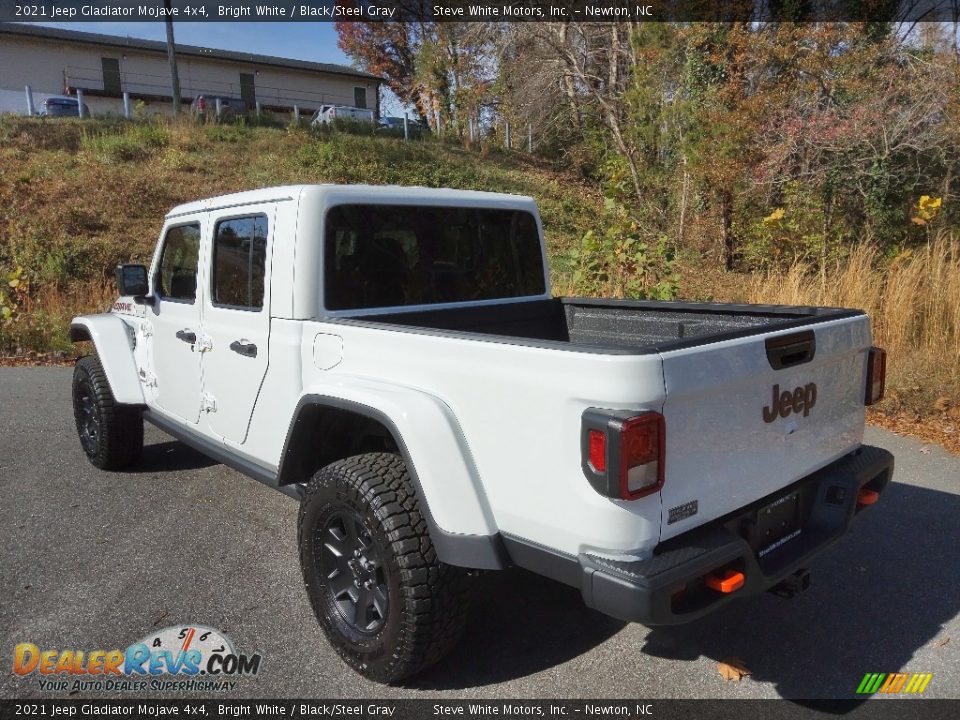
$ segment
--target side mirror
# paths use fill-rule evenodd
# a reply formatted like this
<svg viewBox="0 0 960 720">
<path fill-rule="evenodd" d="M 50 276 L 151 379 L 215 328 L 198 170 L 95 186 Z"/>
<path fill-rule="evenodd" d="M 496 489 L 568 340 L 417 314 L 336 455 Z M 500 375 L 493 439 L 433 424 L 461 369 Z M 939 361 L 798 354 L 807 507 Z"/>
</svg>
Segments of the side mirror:
<svg viewBox="0 0 960 720">
<path fill-rule="evenodd" d="M 141 304 L 149 292 L 149 287 L 146 267 L 142 265 L 132 264 L 123 264 L 116 267 L 116 280 L 120 296 L 133 296 L 136 303 Z"/>
</svg>

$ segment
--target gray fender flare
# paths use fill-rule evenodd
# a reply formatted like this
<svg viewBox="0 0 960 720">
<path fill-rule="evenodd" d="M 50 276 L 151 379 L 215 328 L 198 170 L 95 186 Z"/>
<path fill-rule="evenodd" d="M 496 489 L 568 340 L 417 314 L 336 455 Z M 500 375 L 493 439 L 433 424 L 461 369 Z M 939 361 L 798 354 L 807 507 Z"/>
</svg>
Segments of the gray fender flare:
<svg viewBox="0 0 960 720">
<path fill-rule="evenodd" d="M 69 337 L 72 342 L 89 341 L 93 343 L 116 402 L 127 405 L 144 405 L 144 396 L 132 350 L 128 328 L 120 318 L 113 314 L 105 313 L 93 315 L 77 316 L 71 323 Z"/>
<path fill-rule="evenodd" d="M 305 451 L 304 437 L 300 436 L 298 430 L 303 427 L 302 420 L 313 409 L 326 407 L 349 411 L 376 420 L 389 431 L 408 468 L 438 558 L 446 564 L 477 569 L 502 569 L 510 564 L 509 557 L 482 494 L 478 496 L 477 477 L 458 476 L 454 468 L 448 466 L 448 472 L 439 477 L 432 467 L 428 476 L 421 475 L 429 468 L 424 456 L 418 466 L 417 451 L 423 454 L 423 448 L 414 446 L 410 425 L 425 417 L 413 411 L 418 407 L 427 409 L 436 421 L 434 442 L 442 442 L 443 429 L 453 430 L 449 424 L 444 429 L 439 421 L 442 410 L 423 394 L 393 388 L 393 396 L 410 393 L 403 405 L 405 411 L 390 413 L 373 405 L 374 396 L 363 397 L 368 387 L 356 393 L 344 392 L 345 388 L 338 388 L 344 395 L 309 394 L 302 397 L 297 406 L 284 444 L 278 476 L 278 486 L 303 480 L 290 477 L 289 471 L 294 453 Z M 458 499 L 459 511 L 473 515 L 473 521 L 466 532 L 455 532 L 448 522 L 449 504 L 452 498 Z M 382 402 L 389 395 L 377 393 Z M 392 416 L 400 417 L 400 422 L 395 421 Z"/>
</svg>

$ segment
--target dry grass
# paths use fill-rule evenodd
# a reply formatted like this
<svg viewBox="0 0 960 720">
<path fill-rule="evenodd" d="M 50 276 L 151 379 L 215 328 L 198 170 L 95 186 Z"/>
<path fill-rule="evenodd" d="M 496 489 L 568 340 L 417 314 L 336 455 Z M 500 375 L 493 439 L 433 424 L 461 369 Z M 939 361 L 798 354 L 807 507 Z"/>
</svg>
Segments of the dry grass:
<svg viewBox="0 0 960 720">
<path fill-rule="evenodd" d="M 920 419 L 942 418 L 955 431 L 960 422 L 960 240 L 942 233 L 929 247 L 905 252 L 890 262 L 880 260 L 875 249 L 868 245 L 857 246 L 845 262 L 832 269 L 818 272 L 800 264 L 787 271 L 752 277 L 746 284 L 744 299 L 750 302 L 861 308 L 867 311 L 872 320 L 875 342 L 888 351 L 888 394 L 880 409 L 892 413 L 905 413 Z"/>
<path fill-rule="evenodd" d="M 602 198 L 572 175 L 524 153 L 492 151 L 483 155 L 433 140 L 406 143 L 397 138 L 328 133 L 319 138 L 304 130 L 162 121 L 131 123 L 120 120 L 35 119 L 0 114 L 0 277 L 21 267 L 28 294 L 10 323 L 0 323 L 0 356 L 74 352 L 66 333 L 73 314 L 102 311 L 111 301 L 113 269 L 118 262 L 148 261 L 166 212 L 173 206 L 189 200 L 270 185 L 322 182 L 418 185 L 512 192 L 538 196 L 549 242 L 556 248 L 570 247 L 597 218 Z"/>
</svg>

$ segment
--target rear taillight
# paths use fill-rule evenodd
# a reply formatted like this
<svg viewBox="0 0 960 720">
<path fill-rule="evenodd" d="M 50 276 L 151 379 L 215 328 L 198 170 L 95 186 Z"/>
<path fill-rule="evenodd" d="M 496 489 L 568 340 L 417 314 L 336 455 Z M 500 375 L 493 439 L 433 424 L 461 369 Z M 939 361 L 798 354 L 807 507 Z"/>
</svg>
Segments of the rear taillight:
<svg viewBox="0 0 960 720">
<path fill-rule="evenodd" d="M 664 418 L 658 413 L 647 413 L 627 420 L 624 424 L 621 433 L 620 494 L 623 499 L 635 499 L 659 490 L 662 484 L 661 463 Z"/>
<path fill-rule="evenodd" d="M 203 98 L 199 98 L 197 101 L 197 108 L 199 112 L 203 112 L 205 109 L 205 102 Z"/>
<path fill-rule="evenodd" d="M 598 430 L 589 430 L 589 462 L 593 469 L 598 472 L 605 472 L 606 468 L 606 435 L 604 431 Z"/>
<path fill-rule="evenodd" d="M 867 371 L 865 401 L 865 405 L 871 405 L 880 401 L 884 397 L 886 365 L 886 352 L 882 349 L 878 347 L 871 347 L 868 353 Z"/>
<path fill-rule="evenodd" d="M 634 500 L 659 491 L 664 481 L 665 424 L 663 416 L 656 412 L 601 411 L 592 409 L 584 412 L 582 438 L 582 465 L 584 473 L 595 489 L 606 497 Z"/>
</svg>

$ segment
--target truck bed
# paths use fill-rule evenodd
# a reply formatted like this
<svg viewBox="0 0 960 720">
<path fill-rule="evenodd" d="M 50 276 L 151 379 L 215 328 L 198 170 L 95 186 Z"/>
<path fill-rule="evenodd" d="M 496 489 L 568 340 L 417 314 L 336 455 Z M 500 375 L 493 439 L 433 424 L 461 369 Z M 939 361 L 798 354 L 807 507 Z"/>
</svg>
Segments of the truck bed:
<svg viewBox="0 0 960 720">
<path fill-rule="evenodd" d="M 665 420 L 665 478 L 661 489 L 660 542 L 764 499 L 854 450 L 861 442 L 865 417 L 864 382 L 870 337 L 869 324 L 862 311 L 825 308 L 557 298 L 467 307 L 379 313 L 340 321 L 384 330 L 464 341 L 444 344 L 382 338 L 384 349 L 394 342 L 404 348 L 404 367 L 423 365 L 434 368 L 425 385 L 435 386 L 443 376 L 452 384 L 438 395 L 452 398 L 456 413 L 466 415 L 458 395 L 466 378 L 474 378 L 482 394 L 472 400 L 484 418 L 511 416 L 501 408 L 531 405 L 547 408 L 565 421 L 567 436 L 582 418 L 571 418 L 571 408 L 653 409 Z M 507 345 L 555 351 L 552 365 L 541 353 L 507 352 Z M 472 358 L 469 345 L 503 343 L 503 352 L 477 347 Z M 652 373 L 644 372 L 653 355 L 661 359 Z M 495 362 L 503 378 L 486 373 Z M 515 383 L 522 376 L 536 392 Z M 558 399 L 577 399 L 561 406 Z M 561 355 L 580 354 L 574 361 Z M 502 476 L 516 477 L 510 468 Z"/>
<path fill-rule="evenodd" d="M 548 300 L 522 301 L 475 307 L 431 309 L 368 315 L 358 319 L 382 324 L 450 333 L 486 334 L 526 344 L 547 345 L 576 345 L 578 350 L 634 354 L 671 350 L 756 334 L 799 327 L 813 323 L 863 314 L 859 311 L 830 308 L 617 300 L 611 299 L 555 298 Z"/>
</svg>

